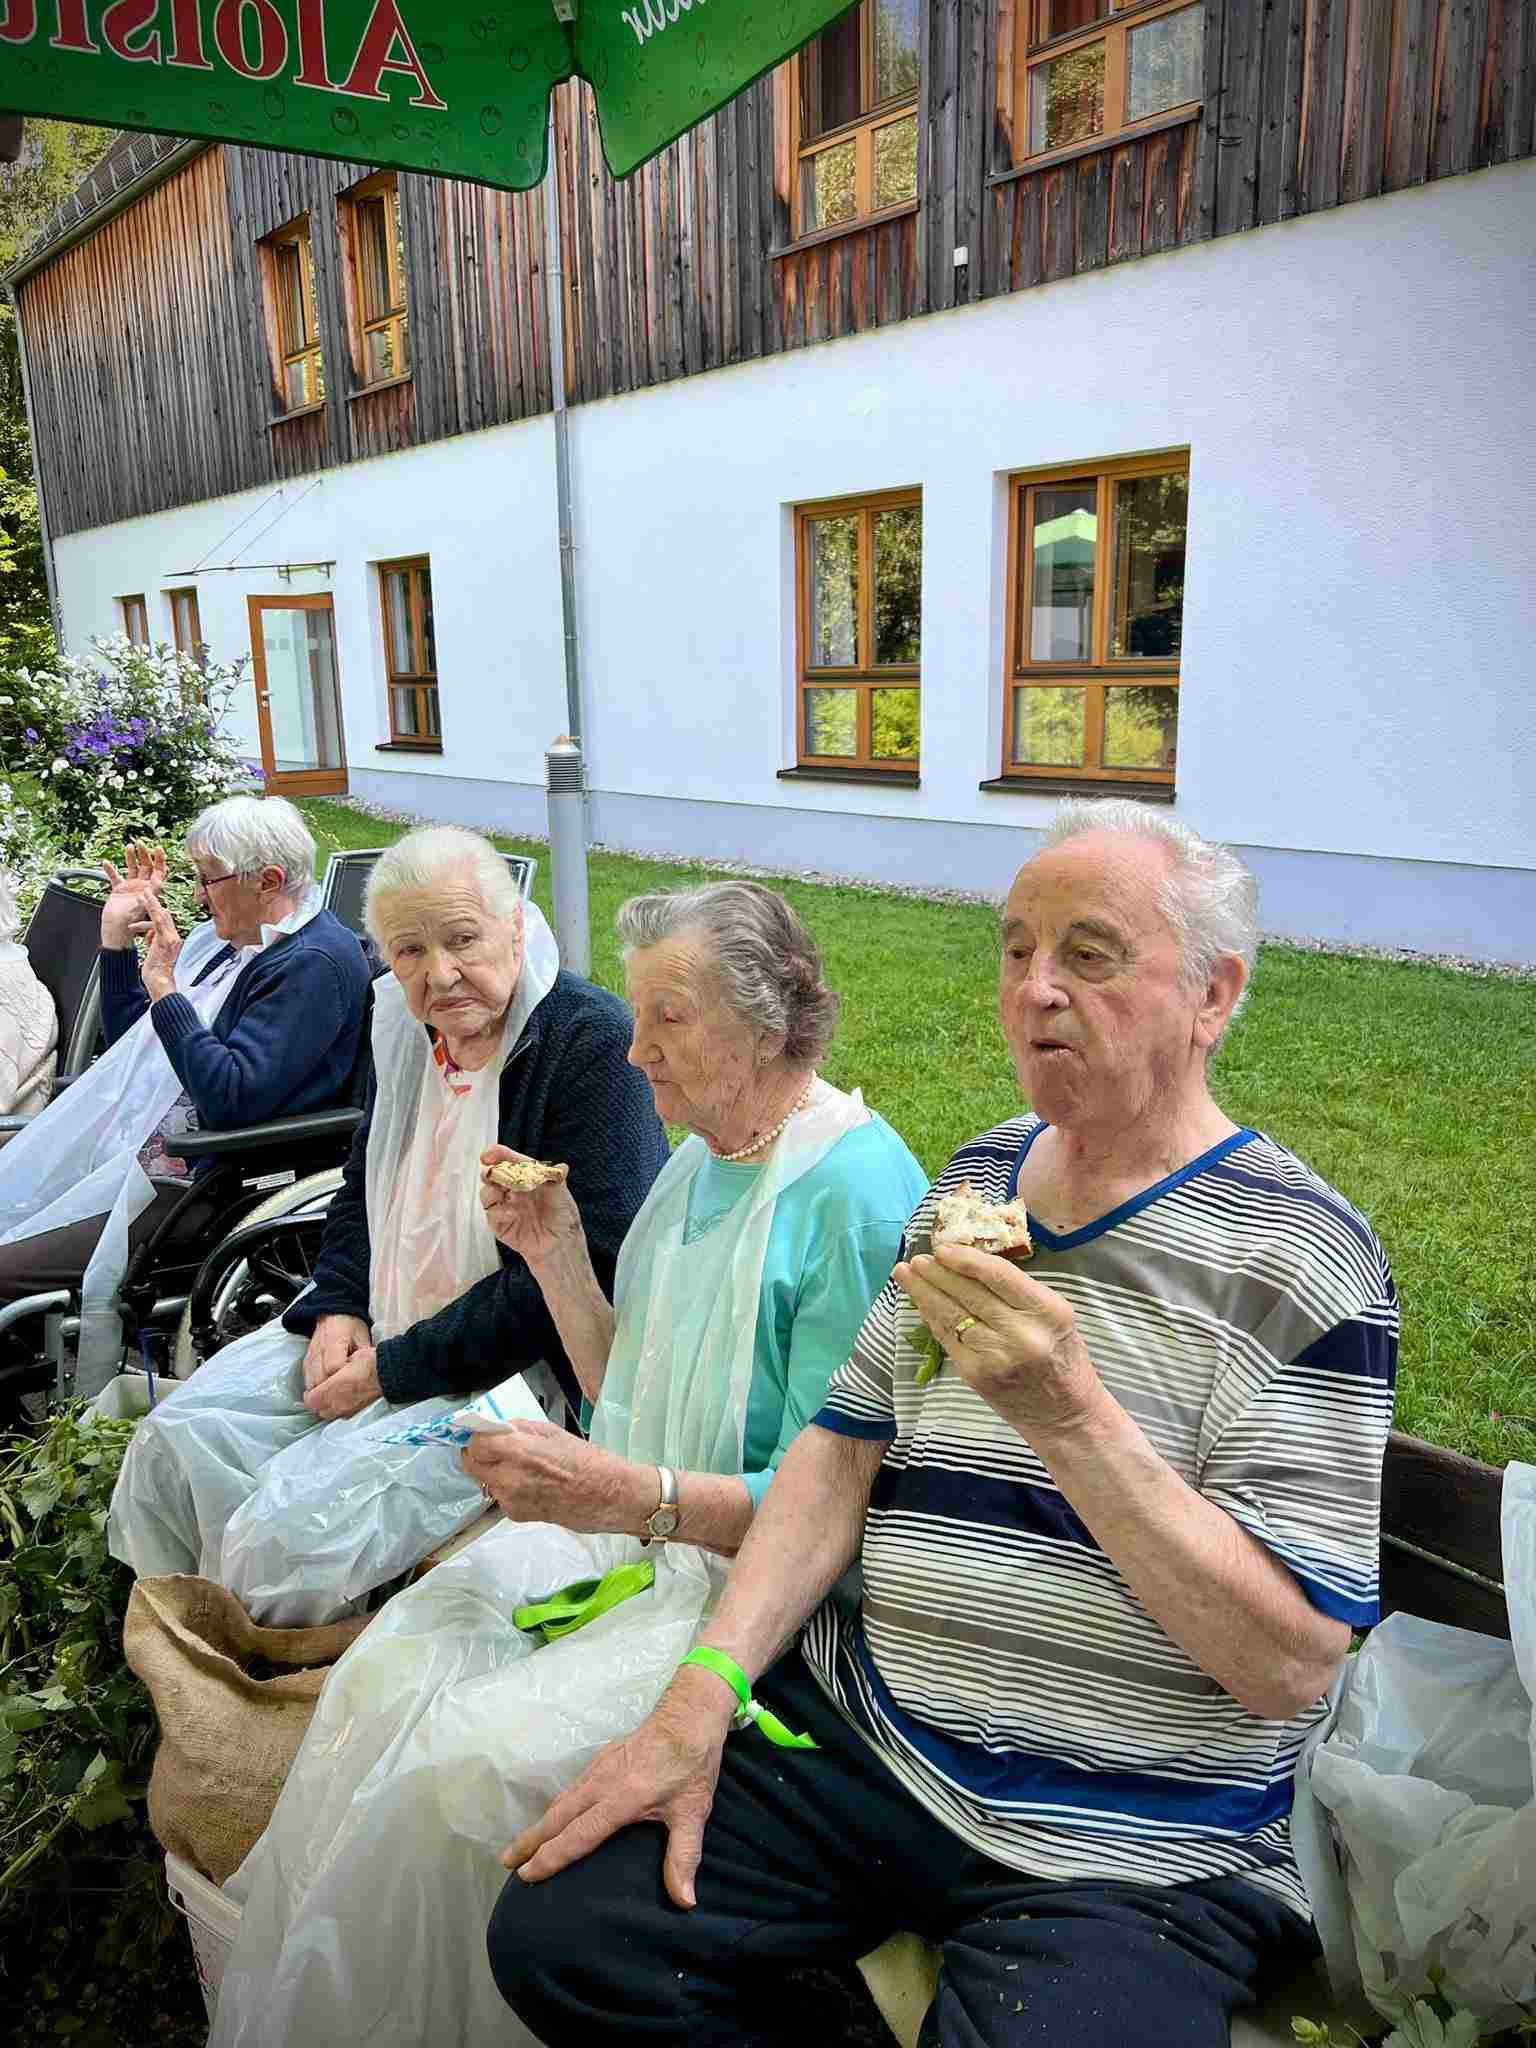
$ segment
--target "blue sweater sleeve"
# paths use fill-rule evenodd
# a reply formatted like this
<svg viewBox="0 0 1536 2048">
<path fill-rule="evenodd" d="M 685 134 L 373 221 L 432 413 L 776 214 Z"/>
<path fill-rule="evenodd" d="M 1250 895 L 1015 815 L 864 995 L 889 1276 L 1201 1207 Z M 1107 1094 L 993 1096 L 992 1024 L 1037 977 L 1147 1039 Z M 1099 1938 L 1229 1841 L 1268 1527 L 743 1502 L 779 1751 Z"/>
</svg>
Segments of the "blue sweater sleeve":
<svg viewBox="0 0 1536 2048">
<path fill-rule="evenodd" d="M 297 947 L 259 997 L 248 1004 L 226 1040 L 201 1023 L 191 1003 L 179 993 L 160 997 L 149 1012 L 160 1040 L 205 1129 L 220 1130 L 261 1122 L 284 1112 L 302 1083 L 355 1021 L 357 1005 L 336 961 L 319 947 Z"/>
<path fill-rule="evenodd" d="M 99 955 L 103 1030 L 108 1046 L 113 1045 L 150 1007 L 150 999 L 142 983 L 137 949 L 131 945 L 125 948 L 102 948 Z"/>
</svg>

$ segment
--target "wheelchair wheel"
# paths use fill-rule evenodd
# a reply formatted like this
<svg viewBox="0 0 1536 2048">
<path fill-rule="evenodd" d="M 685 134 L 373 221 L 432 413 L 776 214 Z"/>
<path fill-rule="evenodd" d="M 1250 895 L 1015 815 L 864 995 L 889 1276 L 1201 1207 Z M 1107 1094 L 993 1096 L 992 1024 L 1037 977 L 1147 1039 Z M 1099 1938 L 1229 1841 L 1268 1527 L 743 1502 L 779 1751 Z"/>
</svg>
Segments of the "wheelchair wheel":
<svg viewBox="0 0 1536 2048">
<path fill-rule="evenodd" d="M 213 1301 L 214 1344 L 206 1355 L 267 1324 L 285 1311 L 310 1277 L 307 1260 L 297 1245 L 288 1246 L 282 1233 L 275 1233 L 252 1258 L 237 1257 L 220 1280 Z M 260 1203 L 239 1221 L 240 1232 L 255 1224 L 322 1217 L 344 1177 L 338 1167 L 304 1177 Z M 189 1301 L 177 1328 L 172 1370 L 176 1379 L 188 1379 L 204 1361 L 195 1344 L 192 1329 L 192 1307 Z"/>
</svg>

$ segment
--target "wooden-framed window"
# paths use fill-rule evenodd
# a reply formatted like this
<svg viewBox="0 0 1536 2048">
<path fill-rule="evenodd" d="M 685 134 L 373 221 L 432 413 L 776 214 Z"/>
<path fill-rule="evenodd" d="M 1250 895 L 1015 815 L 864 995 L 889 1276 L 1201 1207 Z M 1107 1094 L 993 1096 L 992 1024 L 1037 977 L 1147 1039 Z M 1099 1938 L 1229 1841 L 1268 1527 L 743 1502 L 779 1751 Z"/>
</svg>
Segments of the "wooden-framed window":
<svg viewBox="0 0 1536 2048">
<path fill-rule="evenodd" d="M 143 593 L 120 596 L 116 601 L 120 609 L 123 630 L 129 641 L 142 646 L 150 646 L 146 599 Z"/>
<path fill-rule="evenodd" d="M 1119 6 L 1112 0 L 1018 0 L 1012 70 L 1016 104 L 1003 110 L 1015 139 L 1015 162 L 1108 142 L 1147 125 L 1195 115 L 1203 96 L 1204 10 L 1200 0 L 1134 0 Z"/>
<path fill-rule="evenodd" d="M 1175 774 L 1188 494 L 1188 457 L 1187 453 L 1092 464 L 1011 479 L 1004 775 L 1017 778 L 1172 786 Z"/>
<path fill-rule="evenodd" d="M 397 176 L 393 171 L 376 174 L 351 189 L 340 201 L 341 236 L 349 283 L 349 320 L 357 381 L 364 388 L 405 377 L 411 370 L 403 228 Z"/>
<path fill-rule="evenodd" d="M 434 751 L 442 749 L 435 639 L 429 557 L 379 563 L 388 689 L 390 739 L 393 744 Z"/>
<path fill-rule="evenodd" d="M 791 160 L 796 164 L 791 228 L 797 237 L 877 217 L 915 204 L 917 196 L 919 45 L 922 23 L 922 0 L 862 0 L 797 55 L 791 80 Z"/>
<path fill-rule="evenodd" d="M 922 515 L 920 492 L 905 491 L 796 507 L 797 613 L 797 750 L 801 766 L 913 772 L 919 766 Z"/>
<path fill-rule="evenodd" d="M 309 220 L 304 215 L 265 239 L 264 244 L 270 337 L 280 413 L 298 412 L 323 404 L 325 395 L 323 358 L 319 332 L 314 259 Z"/>
<path fill-rule="evenodd" d="M 201 630 L 196 587 L 171 588 L 166 593 L 171 609 L 174 643 L 178 652 L 197 662 L 200 667 L 205 664 L 206 649 Z"/>
</svg>

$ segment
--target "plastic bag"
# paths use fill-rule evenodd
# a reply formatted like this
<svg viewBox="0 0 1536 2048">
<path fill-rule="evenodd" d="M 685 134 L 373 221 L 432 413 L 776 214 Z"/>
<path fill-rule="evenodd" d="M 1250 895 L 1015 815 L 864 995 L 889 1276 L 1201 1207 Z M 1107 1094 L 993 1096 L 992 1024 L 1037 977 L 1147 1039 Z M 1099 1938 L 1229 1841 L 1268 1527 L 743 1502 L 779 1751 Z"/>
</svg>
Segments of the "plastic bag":
<svg viewBox="0 0 1536 2048">
<path fill-rule="evenodd" d="M 498 1852 L 610 1743 L 643 1721 L 693 1641 L 714 1571 L 696 1551 L 667 1549 L 657 1560 L 657 1583 L 568 1638 L 542 1648 L 513 1621 L 518 1604 L 639 1555 L 634 1539 L 575 1535 L 548 1525 L 501 1524 L 388 1605 L 331 1675 L 266 1834 L 226 1887 L 242 1906 L 241 1930 L 224 1976 L 210 2048 L 274 2048 L 281 2041 L 367 2040 L 381 2044 L 452 2043 L 461 2048 L 533 2048 L 534 2039 L 502 2002 L 485 1957 L 484 1928 L 506 1877 Z"/>
<path fill-rule="evenodd" d="M 1355 1659 L 1334 1732 L 1311 1760 L 1311 1786 L 1342 1846 L 1354 1951 L 1364 1992 L 1377 2011 L 1393 2021 L 1409 2018 L 1412 2002 L 1438 1988 L 1451 2005 L 1479 2015 L 1487 2031 L 1514 2024 L 1536 2000 L 1536 1503 L 1536 1466 L 1513 1464 L 1506 1471 L 1502 1512 L 1503 1567 L 1513 1639 L 1510 1643 L 1398 1613 L 1379 1624 Z"/>
</svg>

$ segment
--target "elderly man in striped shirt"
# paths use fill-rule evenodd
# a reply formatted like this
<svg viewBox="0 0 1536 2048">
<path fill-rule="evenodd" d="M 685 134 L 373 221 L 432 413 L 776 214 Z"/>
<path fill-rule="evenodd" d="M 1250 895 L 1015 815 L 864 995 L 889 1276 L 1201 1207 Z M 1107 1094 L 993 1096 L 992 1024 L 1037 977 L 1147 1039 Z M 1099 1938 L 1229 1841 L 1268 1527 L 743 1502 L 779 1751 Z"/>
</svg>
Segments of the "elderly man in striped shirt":
<svg viewBox="0 0 1536 2048">
<path fill-rule="evenodd" d="M 900 1262 L 815 1419 L 783 1461 L 711 1621 L 647 1724 L 608 1751 L 504 1857 L 514 1871 L 490 1926 L 491 1957 L 506 1998 L 547 2048 L 642 2042 L 787 2048 L 790 2023 L 769 1988 L 784 1965 L 852 1959 L 904 1926 L 941 1945 L 943 1962 L 922 2048 L 1171 2041 L 1220 2048 L 1265 1959 L 1316 1946 L 1287 1827 L 1294 1763 L 1356 1628 L 1376 1619 L 1380 1476 L 1395 1374 L 1397 1300 L 1381 1245 L 1351 1206 L 1273 1138 L 1233 1124 L 1209 1093 L 1206 1064 L 1241 1002 L 1256 948 L 1256 889 L 1239 860 L 1157 811 L 1112 801 L 1068 806 L 1012 886 L 1004 921 L 999 1009 L 1029 1113 L 962 1147 L 913 1218 Z M 1025 1199 L 1036 1249 L 1027 1273 L 987 1253 L 929 1246 L 935 1200 L 964 1181 L 989 1199 Z M 827 1596 L 855 1558 L 864 1571 L 858 1606 Z M 925 1325 L 946 1353 L 937 1378 L 923 1371 Z"/>
</svg>

